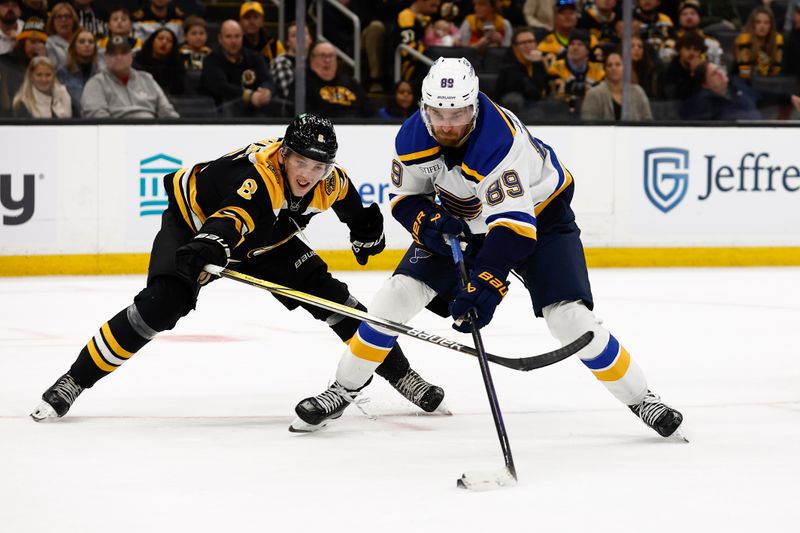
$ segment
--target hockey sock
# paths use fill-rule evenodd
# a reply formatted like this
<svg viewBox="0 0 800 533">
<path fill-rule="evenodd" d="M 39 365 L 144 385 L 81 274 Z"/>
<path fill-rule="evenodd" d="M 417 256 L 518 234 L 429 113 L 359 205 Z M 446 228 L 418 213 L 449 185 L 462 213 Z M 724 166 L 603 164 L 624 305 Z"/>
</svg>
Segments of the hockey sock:
<svg viewBox="0 0 800 533">
<path fill-rule="evenodd" d="M 631 357 L 627 350 L 621 345 L 613 335 L 609 334 L 609 339 L 603 351 L 595 357 L 581 360 L 593 373 L 598 380 L 618 399 L 626 405 L 638 404 L 647 392 L 647 382 L 642 370 Z"/>
<path fill-rule="evenodd" d="M 339 383 L 349 389 L 356 389 L 363 386 L 379 365 L 384 361 L 396 342 L 398 336 L 382 333 L 368 324 L 363 322 L 351 340 L 347 349 L 340 360 L 335 377 Z"/>
<path fill-rule="evenodd" d="M 86 388 L 92 387 L 98 380 L 106 376 L 115 370 L 135 353 L 148 343 L 157 332 L 151 329 L 141 318 L 135 304 L 131 305 L 117 314 L 102 326 L 83 348 L 70 369 L 70 373 L 77 383 Z"/>
</svg>

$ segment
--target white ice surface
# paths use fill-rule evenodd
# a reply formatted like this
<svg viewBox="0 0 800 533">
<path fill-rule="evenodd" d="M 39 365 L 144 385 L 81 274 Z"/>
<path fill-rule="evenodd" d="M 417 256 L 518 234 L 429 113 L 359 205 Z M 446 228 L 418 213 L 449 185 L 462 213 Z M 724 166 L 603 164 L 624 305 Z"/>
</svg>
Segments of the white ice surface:
<svg viewBox="0 0 800 533">
<path fill-rule="evenodd" d="M 455 488 L 463 471 L 500 468 L 502 460 L 476 359 L 410 339 L 402 341 L 413 366 L 426 378 L 444 387 L 453 417 L 421 416 L 380 379 L 367 389 L 374 422 L 351 408 L 343 418 L 318 434 L 298 435 L 287 432 L 297 400 L 322 391 L 333 374 L 342 346 L 326 327 L 300 310 L 289 313 L 265 292 L 224 279 L 203 290 L 197 310 L 79 398 L 68 416 L 54 424 L 36 424 L 27 417 L 42 393 L 69 367 L 81 347 L 103 322 L 130 303 L 144 277 L 0 278 L 0 529 L 1 533 L 362 531 L 435 532 L 800 532 L 800 348 L 800 268 L 595 270 L 591 273 L 598 314 L 644 368 L 652 388 L 684 413 L 688 445 L 661 439 L 615 400 L 576 359 L 526 374 L 492 366 L 519 476 L 517 487 L 477 494 Z M 488 351 L 501 355 L 531 354 L 556 347 L 542 320 L 534 320 L 525 291 L 515 282 L 484 336 Z M 347 272 L 339 275 L 365 304 L 387 274 Z M 412 325 L 468 343 L 444 320 L 424 312 Z"/>
</svg>

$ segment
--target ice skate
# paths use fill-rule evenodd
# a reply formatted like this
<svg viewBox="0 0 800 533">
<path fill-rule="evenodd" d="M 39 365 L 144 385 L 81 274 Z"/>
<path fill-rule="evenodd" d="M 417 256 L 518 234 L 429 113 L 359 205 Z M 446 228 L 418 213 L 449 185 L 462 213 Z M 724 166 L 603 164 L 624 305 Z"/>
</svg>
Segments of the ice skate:
<svg viewBox="0 0 800 533">
<path fill-rule="evenodd" d="M 68 411 L 76 399 L 84 389 L 83 387 L 77 384 L 71 375 L 68 373 L 60 377 L 57 382 L 43 393 L 42 398 L 43 401 L 36 407 L 30 415 L 33 420 L 37 422 L 51 421 L 64 416 Z"/>
<path fill-rule="evenodd" d="M 648 390 L 642 401 L 638 404 L 628 406 L 643 422 L 653 429 L 660 435 L 664 437 L 670 437 L 674 435 L 678 440 L 688 441 L 679 429 L 683 421 L 683 417 L 681 413 L 675 409 L 663 403 L 658 395 Z"/>
<path fill-rule="evenodd" d="M 356 405 L 364 412 L 359 405 L 367 401 L 366 399 L 357 399 L 363 389 L 372 380 L 371 379 L 359 389 L 355 390 L 346 389 L 336 381 L 320 394 L 303 400 L 296 406 L 295 411 L 298 416 L 289 427 L 290 432 L 308 433 L 316 431 L 325 427 L 333 420 L 340 418 L 345 410 L 351 403 Z"/>
<path fill-rule="evenodd" d="M 390 385 L 411 402 L 427 413 L 435 412 L 441 405 L 441 411 L 446 414 L 451 414 L 442 403 L 444 396 L 444 392 L 442 388 L 429 383 L 416 373 L 413 369 L 409 368 L 407 372 L 400 378 L 395 381 L 389 381 Z"/>
</svg>

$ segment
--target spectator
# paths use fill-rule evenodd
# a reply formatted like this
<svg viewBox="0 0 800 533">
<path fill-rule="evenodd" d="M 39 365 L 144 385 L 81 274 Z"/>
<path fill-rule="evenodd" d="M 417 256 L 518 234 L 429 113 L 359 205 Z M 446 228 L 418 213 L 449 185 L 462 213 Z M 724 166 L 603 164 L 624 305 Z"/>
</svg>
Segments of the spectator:
<svg viewBox="0 0 800 533">
<path fill-rule="evenodd" d="M 589 45 L 590 41 L 588 33 L 584 30 L 574 30 L 570 36 L 565 59 L 558 59 L 548 70 L 548 74 L 554 79 L 551 83 L 553 93 L 568 103 L 571 111 L 576 112 L 579 102 L 584 96 L 588 89 L 600 83 L 604 77 L 602 64 L 589 61 Z"/>
<path fill-rule="evenodd" d="M 549 32 L 553 30 L 554 18 L 554 13 L 553 0 L 525 0 L 523 11 L 526 23 L 531 27 L 544 29 Z"/>
<path fill-rule="evenodd" d="M 56 73 L 59 80 L 66 88 L 70 96 L 72 105 L 72 115 L 76 117 L 80 116 L 80 102 L 84 87 L 90 78 L 98 73 L 98 57 L 95 37 L 92 32 L 86 29 L 80 29 L 73 37 L 68 50 L 66 64 L 58 69 Z"/>
<path fill-rule="evenodd" d="M 182 11 L 173 5 L 171 0 L 152 0 L 142 9 L 137 10 L 133 15 L 135 34 L 142 41 L 146 41 L 156 30 L 164 27 L 170 29 L 177 38 L 177 42 L 183 42 L 183 23 L 184 15 Z"/>
<path fill-rule="evenodd" d="M 181 46 L 180 51 L 183 62 L 183 66 L 186 71 L 198 71 L 202 70 L 204 58 L 211 53 L 211 49 L 207 45 L 208 34 L 206 21 L 202 18 L 193 14 L 185 20 L 184 27 L 185 43 Z"/>
<path fill-rule="evenodd" d="M 497 2 L 498 10 L 510 23 L 512 27 L 523 26 L 526 24 L 523 8 L 524 8 L 525 0 L 498 0 Z"/>
<path fill-rule="evenodd" d="M 631 37 L 631 58 L 632 66 L 631 81 L 641 86 L 649 98 L 659 98 L 663 97 L 663 91 L 661 87 L 661 69 L 660 65 L 655 58 L 652 50 L 648 47 L 640 36 L 636 35 Z"/>
<path fill-rule="evenodd" d="M 785 70 L 787 74 L 791 74 L 796 76 L 800 76 L 800 1 L 795 6 L 792 21 L 793 26 L 786 43 L 785 66 Z"/>
<path fill-rule="evenodd" d="M 280 97 L 286 99 L 290 98 L 294 81 L 295 71 L 295 60 L 297 53 L 296 38 L 297 40 L 297 27 L 296 22 L 292 21 L 287 28 L 287 48 L 285 52 L 277 57 L 270 65 L 270 69 L 272 77 L 276 86 L 277 92 Z M 313 41 L 308 26 L 304 25 L 304 31 L 305 36 L 304 43 L 304 48 L 307 57 Z"/>
<path fill-rule="evenodd" d="M 783 33 L 788 34 L 792 32 L 792 30 L 797 28 L 796 19 L 798 13 L 800 13 L 800 0 L 788 0 L 787 5 L 787 9 L 784 22 L 784 29 Z"/>
<path fill-rule="evenodd" d="M 15 95 L 23 83 L 26 71 L 30 62 L 34 57 L 46 55 L 46 47 L 47 35 L 44 30 L 45 24 L 42 19 L 33 18 L 25 22 L 23 30 L 16 35 L 17 42 L 14 49 L 10 52 L 0 56 L 0 116 L 12 116 L 12 102 Z"/>
<path fill-rule="evenodd" d="M 784 37 L 777 31 L 773 13 L 768 7 L 758 6 L 753 9 L 743 30 L 736 39 L 735 47 L 735 67 L 734 72 L 741 78 L 749 80 L 757 76 L 777 76 L 781 72 Z"/>
<path fill-rule="evenodd" d="M 150 73 L 160 87 L 169 95 L 181 95 L 184 91 L 184 72 L 183 61 L 178 49 L 175 35 L 167 28 L 160 28 L 150 35 L 141 50 L 135 57 L 133 67 L 138 70 Z"/>
<path fill-rule="evenodd" d="M 741 18 L 735 0 L 704 0 L 703 4 L 706 16 L 701 19 L 701 27 L 707 29 L 711 27 L 718 27 L 733 30 L 741 26 Z"/>
<path fill-rule="evenodd" d="M 18 0 L 0 0 L 0 55 L 8 53 L 15 47 L 17 34 L 22 31 L 24 24 L 21 18 L 21 11 Z"/>
<path fill-rule="evenodd" d="M 695 32 L 683 34 L 675 43 L 679 53 L 673 59 L 662 75 L 662 85 L 665 97 L 669 99 L 685 100 L 695 89 L 694 70 L 698 64 L 702 62 L 705 49 L 705 42 L 702 36 Z"/>
<path fill-rule="evenodd" d="M 133 55 L 129 39 L 125 37 L 115 36 L 108 43 L 105 54 L 106 70 L 95 75 L 86 83 L 81 100 L 82 116 L 88 118 L 113 118 L 117 119 L 144 118 L 177 118 L 178 115 L 160 87 L 149 73 L 132 69 Z"/>
<path fill-rule="evenodd" d="M 439 11 L 440 0 L 414 0 L 409 7 L 401 11 L 397 17 L 396 31 L 392 40 L 394 49 L 400 44 L 406 45 L 421 53 L 425 50 L 424 40 L 425 30 L 431 21 L 431 17 Z M 412 83 L 417 94 L 423 78 L 427 72 L 427 68 L 421 64 L 404 50 L 401 55 L 402 60 L 401 69 L 401 78 Z"/>
<path fill-rule="evenodd" d="M 684 118 L 694 120 L 757 120 L 763 117 L 756 107 L 755 97 L 750 88 L 737 77 L 729 78 L 722 68 L 712 63 L 702 62 L 694 70 L 700 84 L 700 90 L 696 92 L 685 102 L 682 114 Z"/>
<path fill-rule="evenodd" d="M 263 7 L 260 2 L 254 1 L 243 2 L 240 8 L 240 16 L 239 20 L 244 36 L 244 47 L 259 53 L 263 55 L 269 65 L 279 55 L 285 51 L 282 43 L 268 33 L 264 25 L 264 12 Z"/>
<path fill-rule="evenodd" d="M 27 69 L 23 83 L 13 100 L 14 115 L 18 117 L 33 118 L 72 118 L 71 100 L 66 88 L 57 80 L 54 65 L 48 57 L 40 56 L 32 59 Z"/>
<path fill-rule="evenodd" d="M 122 7 L 118 7 L 111 10 L 109 14 L 108 29 L 108 36 L 98 40 L 98 53 L 102 56 L 110 39 L 116 36 L 128 39 L 134 56 L 143 46 L 142 40 L 134 36 L 132 20 L 128 10 Z"/>
<path fill-rule="evenodd" d="M 46 22 L 48 18 L 47 4 L 47 0 L 21 0 L 21 12 L 22 10 L 21 18 L 26 21 L 33 18 L 39 19 Z"/>
<path fill-rule="evenodd" d="M 73 7 L 68 3 L 64 2 L 60 2 L 53 7 L 46 25 L 46 31 L 48 35 L 48 39 L 46 45 L 47 54 L 57 69 L 66 64 L 67 52 L 70 43 L 75 33 L 80 26 L 78 16 Z"/>
<path fill-rule="evenodd" d="M 512 29 L 508 20 L 498 13 L 497 0 L 473 0 L 475 13 L 466 16 L 461 26 L 461 40 L 464 45 L 476 48 L 481 52 L 485 51 L 487 47 L 507 47 L 511 46 Z"/>
<path fill-rule="evenodd" d="M 307 111 L 332 119 L 343 118 L 371 118 L 374 114 L 371 102 L 358 82 L 349 75 L 339 72 L 337 63 L 335 50 L 332 44 L 325 42 L 317 42 L 311 49 L 309 55 L 309 69 L 306 89 L 307 93 Z"/>
<path fill-rule="evenodd" d="M 383 119 L 400 119 L 404 120 L 416 111 L 417 107 L 414 100 L 413 88 L 409 82 L 401 80 L 395 84 L 394 89 L 391 95 L 387 97 L 386 105 L 378 111 L 378 116 Z"/>
<path fill-rule="evenodd" d="M 616 44 L 620 42 L 620 36 L 617 32 L 616 27 L 618 22 L 618 18 L 616 9 L 617 5 L 617 0 L 595 0 L 594 5 L 589 6 L 578 22 L 578 27 L 587 30 L 597 40 L 598 44 Z"/>
<path fill-rule="evenodd" d="M 74 0 L 74 7 L 79 19 L 79 26 L 92 32 L 96 39 L 107 34 L 107 16 L 104 11 L 98 9 L 93 6 L 93 0 Z"/>
<path fill-rule="evenodd" d="M 701 8 L 698 0 L 684 0 L 680 5 L 678 11 L 678 28 L 675 35 L 678 39 L 687 33 L 695 32 L 703 38 L 705 47 L 704 59 L 716 64 L 721 65 L 723 52 L 721 45 L 718 40 L 706 34 L 700 28 L 701 12 Z"/>
<path fill-rule="evenodd" d="M 633 32 L 641 36 L 643 40 L 654 52 L 663 65 L 670 60 L 674 54 L 670 49 L 674 48 L 673 34 L 674 30 L 674 24 L 670 17 L 660 11 L 661 0 L 638 0 L 637 5 L 634 11 L 632 28 Z"/>
<path fill-rule="evenodd" d="M 441 18 L 426 27 L 424 42 L 425 46 L 440 46 L 447 47 L 462 46 L 461 33 L 459 29 L 453 21 L 457 17 L 459 12 L 457 6 L 451 2 L 442 3 L 441 14 Z"/>
<path fill-rule="evenodd" d="M 555 0 L 554 28 L 552 32 L 546 35 L 538 45 L 538 49 L 545 54 L 545 64 L 548 69 L 558 59 L 564 59 L 566 55 L 571 33 L 576 29 L 578 17 L 576 4 L 574 0 Z M 590 50 L 594 48 L 597 44 L 596 39 L 590 36 Z"/>
<path fill-rule="evenodd" d="M 223 113 L 239 116 L 269 116 L 277 114 L 270 104 L 275 88 L 266 61 L 260 53 L 244 47 L 242 28 L 236 20 L 227 20 L 222 23 L 218 39 L 221 47 L 207 56 L 204 62 L 200 85 L 201 92 L 205 92 L 213 97 L 218 106 L 224 106 Z"/>
<path fill-rule="evenodd" d="M 622 119 L 623 67 L 621 52 L 614 50 L 605 55 L 604 65 L 605 79 L 587 92 L 581 108 L 581 120 L 595 120 L 618 121 Z M 636 84 L 631 84 L 629 88 L 631 93 L 630 100 L 629 120 L 633 121 L 652 120 L 652 114 L 647 96 L 642 88 Z"/>
<path fill-rule="evenodd" d="M 512 46 L 504 60 L 499 72 L 496 87 L 496 93 L 501 104 L 516 113 L 521 112 L 525 106 L 526 102 L 538 101 L 546 95 L 548 79 L 546 70 L 543 63 L 543 53 L 537 49 L 537 43 L 533 28 L 523 27 L 516 30 L 513 37 Z"/>
</svg>

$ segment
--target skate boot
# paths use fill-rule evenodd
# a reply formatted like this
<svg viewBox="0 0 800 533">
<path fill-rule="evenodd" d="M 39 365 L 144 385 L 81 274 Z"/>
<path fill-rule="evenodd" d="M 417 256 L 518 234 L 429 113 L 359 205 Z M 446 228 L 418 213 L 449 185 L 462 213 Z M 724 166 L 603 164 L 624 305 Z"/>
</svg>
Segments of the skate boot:
<svg viewBox="0 0 800 533">
<path fill-rule="evenodd" d="M 33 420 L 38 422 L 49 421 L 62 417 L 66 414 L 76 399 L 84 389 L 83 387 L 77 384 L 71 375 L 68 373 L 62 376 L 57 382 L 43 393 L 41 402 L 30 415 Z"/>
<path fill-rule="evenodd" d="M 683 418 L 682 414 L 678 411 L 662 402 L 660 397 L 648 390 L 642 401 L 638 404 L 628 406 L 643 422 L 653 429 L 660 435 L 664 437 L 670 437 L 677 431 L 682 422 Z M 686 440 L 679 431 L 676 436 L 684 440 Z"/>
<path fill-rule="evenodd" d="M 426 412 L 430 413 L 436 410 L 442 402 L 444 397 L 444 392 L 442 388 L 431 384 L 426 381 L 416 373 L 413 369 L 409 368 L 405 375 L 395 381 L 389 381 L 390 385 L 411 402 Z"/>
<path fill-rule="evenodd" d="M 350 390 L 335 382 L 319 395 L 307 398 L 297 404 L 295 411 L 298 416 L 289 427 L 290 432 L 310 433 L 323 428 L 331 421 L 340 418 L 345 410 L 350 404 L 354 404 L 366 414 L 360 406 L 367 399 L 357 399 L 363 389 L 371 382 L 371 377 L 364 386 L 356 390 Z"/>
</svg>

